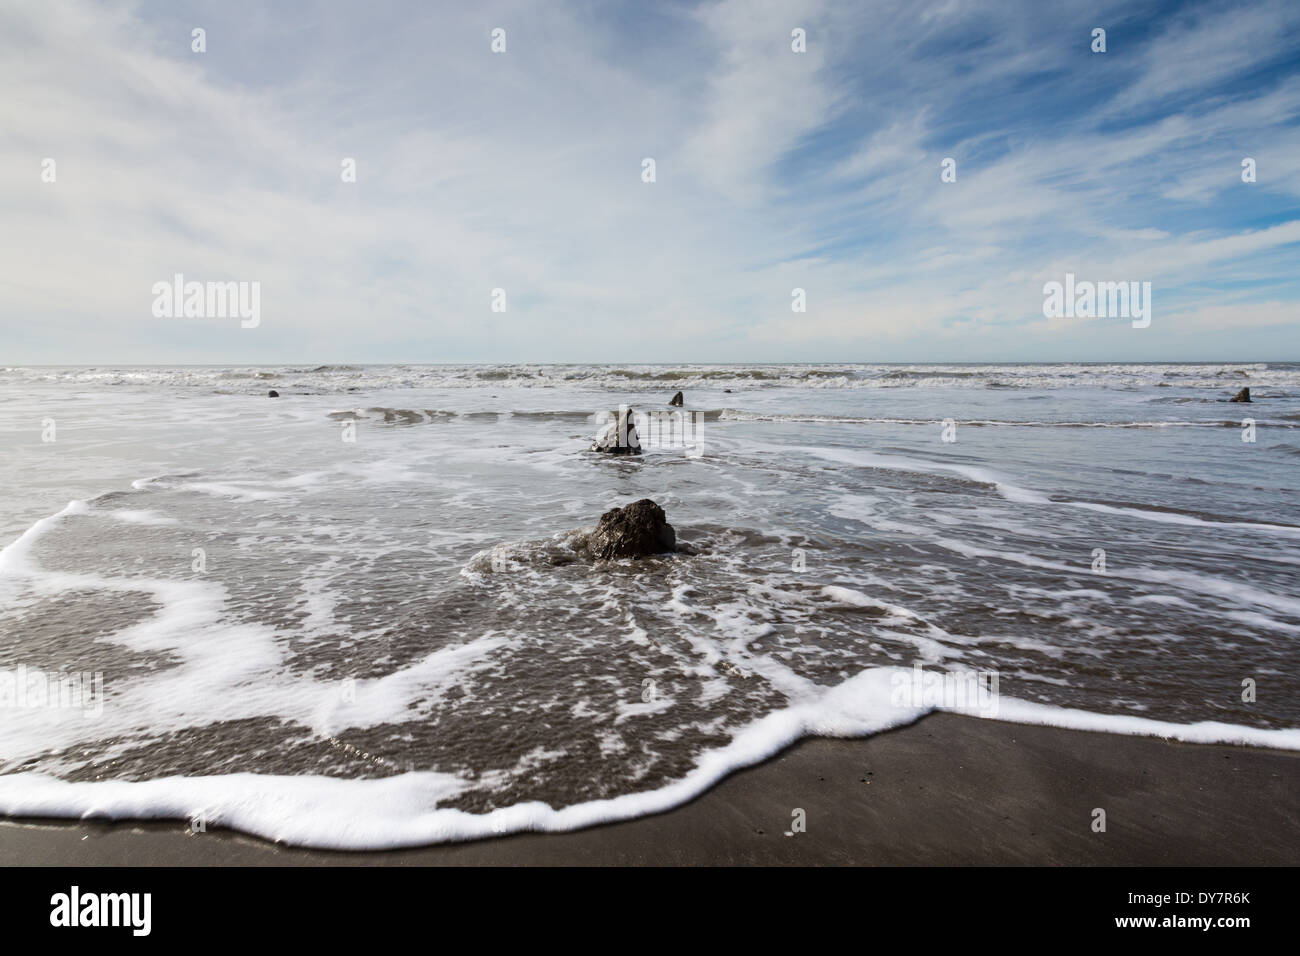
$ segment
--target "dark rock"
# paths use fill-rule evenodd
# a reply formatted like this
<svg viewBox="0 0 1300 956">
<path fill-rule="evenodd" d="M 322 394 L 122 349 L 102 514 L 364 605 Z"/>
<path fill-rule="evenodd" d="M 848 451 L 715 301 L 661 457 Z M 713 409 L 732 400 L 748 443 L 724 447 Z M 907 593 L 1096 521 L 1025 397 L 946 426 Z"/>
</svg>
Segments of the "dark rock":
<svg viewBox="0 0 1300 956">
<path fill-rule="evenodd" d="M 732 393 L 732 390 L 728 388 L 729 389 L 724 389 L 724 392 L 730 394 L 728 393 Z"/>
<path fill-rule="evenodd" d="M 668 404 L 671 406 L 682 407 L 684 404 L 684 397 L 682 392 L 678 390 Z"/>
<path fill-rule="evenodd" d="M 1252 403 L 1249 387 L 1240 390 L 1236 396 L 1229 400 L 1230 402 L 1237 403 Z"/>
<path fill-rule="evenodd" d="M 273 398 L 279 398 L 279 392 L 273 389 L 268 392 L 268 397 Z"/>
<path fill-rule="evenodd" d="M 659 554 L 676 550 L 676 536 L 673 527 L 667 523 L 664 511 L 651 499 L 642 499 L 625 507 L 612 509 L 603 514 L 587 542 L 587 549 L 593 557 L 602 559 Z"/>
<path fill-rule="evenodd" d="M 614 418 L 601 428 L 589 450 L 618 455 L 630 454 L 641 455 L 641 447 L 630 407 L 621 418 L 618 412 L 612 413 Z"/>
</svg>

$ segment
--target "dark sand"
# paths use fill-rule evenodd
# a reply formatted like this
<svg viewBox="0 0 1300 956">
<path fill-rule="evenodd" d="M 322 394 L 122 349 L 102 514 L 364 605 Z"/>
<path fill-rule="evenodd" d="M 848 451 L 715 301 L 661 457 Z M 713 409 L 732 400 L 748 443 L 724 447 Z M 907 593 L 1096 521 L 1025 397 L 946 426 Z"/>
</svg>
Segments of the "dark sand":
<svg viewBox="0 0 1300 956">
<path fill-rule="evenodd" d="M 1271 865 L 1300 863 L 1300 753 L 1238 747 L 1182 744 L 1155 739 L 1063 730 L 938 714 L 907 727 L 864 740 L 806 740 L 758 767 L 739 772 L 693 802 L 661 815 L 569 833 L 517 835 L 468 843 L 387 852 L 333 853 L 283 847 L 227 831 L 187 834 L 183 823 L 0 822 L 0 865 L 491 865 L 926 864 Z M 795 807 L 806 810 L 807 831 L 786 837 Z M 1093 808 L 1107 813 L 1107 833 L 1092 832 Z"/>
</svg>

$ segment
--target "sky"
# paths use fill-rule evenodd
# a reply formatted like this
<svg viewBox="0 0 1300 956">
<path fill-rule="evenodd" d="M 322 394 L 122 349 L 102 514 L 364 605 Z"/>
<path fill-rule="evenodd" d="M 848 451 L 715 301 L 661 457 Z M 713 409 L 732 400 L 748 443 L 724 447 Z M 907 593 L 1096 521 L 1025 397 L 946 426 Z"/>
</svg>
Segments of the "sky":
<svg viewBox="0 0 1300 956">
<path fill-rule="evenodd" d="M 1300 361 L 1300 2 L 1090 2 L 1023 0 L 860 2 L 332 2 L 0 0 L 0 365 L 438 362 L 605 362 Z M 1044 283 L 1077 280 L 1151 282 L 1151 324 L 1139 329 L 1125 317 L 1045 317 Z M 154 287 L 179 273 L 188 281 L 259 283 L 257 326 L 226 316 L 156 316 Z M 1242 182 L 1245 158 L 1255 160 L 1255 182 Z M 1093 52 L 1095 29 L 1105 29 L 1106 52 Z M 804 289 L 805 312 L 793 311 L 793 289 Z M 955 181 L 942 181 L 944 159 L 955 161 Z"/>
</svg>

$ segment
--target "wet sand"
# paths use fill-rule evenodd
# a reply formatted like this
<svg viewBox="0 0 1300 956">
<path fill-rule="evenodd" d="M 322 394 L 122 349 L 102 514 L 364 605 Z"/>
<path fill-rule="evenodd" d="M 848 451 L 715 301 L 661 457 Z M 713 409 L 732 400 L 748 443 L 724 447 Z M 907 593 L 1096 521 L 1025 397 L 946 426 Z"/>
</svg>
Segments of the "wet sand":
<svg viewBox="0 0 1300 956">
<path fill-rule="evenodd" d="M 92 823 L 43 820 L 0 821 L 0 865 L 121 866 L 180 865 L 1019 865 L 1294 865 L 1300 862 L 1300 753 L 1228 746 L 1188 744 L 936 714 L 908 727 L 863 740 L 807 739 L 763 764 L 735 774 L 699 798 L 665 814 L 568 833 L 515 835 L 482 841 L 382 852 L 338 853 L 287 847 L 227 831 L 188 834 L 183 823 Z M 805 811 L 806 831 L 791 833 L 795 808 Z M 1096 807 L 1106 810 L 1106 832 L 1092 830 Z"/>
</svg>

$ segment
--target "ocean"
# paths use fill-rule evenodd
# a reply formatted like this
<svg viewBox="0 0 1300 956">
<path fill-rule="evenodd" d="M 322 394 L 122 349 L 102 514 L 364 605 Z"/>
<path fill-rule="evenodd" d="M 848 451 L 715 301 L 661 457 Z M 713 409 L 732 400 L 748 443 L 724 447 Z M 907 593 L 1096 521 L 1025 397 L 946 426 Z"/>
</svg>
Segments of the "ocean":
<svg viewBox="0 0 1300 956">
<path fill-rule="evenodd" d="M 1 814 L 178 819 L 308 846 L 356 849 L 406 846 L 526 830 L 567 829 L 669 809 L 807 735 L 867 736 L 936 710 L 1108 732 L 1300 749 L 1300 363 L 797 365 L 461 365 L 0 368 L 0 795 Z M 582 536 L 608 508 L 653 498 L 693 553 L 595 563 L 582 555 Z M 658 417 L 680 388 L 690 426 L 625 457 L 589 452 L 601 415 L 624 405 Z M 1226 401 L 1248 386 L 1253 404 Z"/>
</svg>

